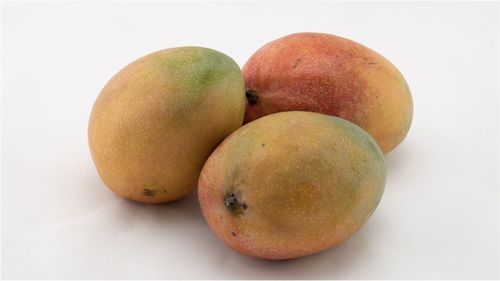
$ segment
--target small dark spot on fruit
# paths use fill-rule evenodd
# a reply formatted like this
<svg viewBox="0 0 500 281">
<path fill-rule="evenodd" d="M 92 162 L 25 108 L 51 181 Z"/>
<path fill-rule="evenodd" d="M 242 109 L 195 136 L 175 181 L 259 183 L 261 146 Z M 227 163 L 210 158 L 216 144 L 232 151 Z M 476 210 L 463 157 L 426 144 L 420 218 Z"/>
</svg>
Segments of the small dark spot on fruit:
<svg viewBox="0 0 500 281">
<path fill-rule="evenodd" d="M 153 190 L 145 188 L 142 193 L 145 197 L 146 196 L 154 197 L 156 192 Z"/>
<path fill-rule="evenodd" d="M 367 64 L 371 65 L 375 65 L 378 63 L 371 61 Z"/>
<path fill-rule="evenodd" d="M 233 231 L 231 232 L 232 236 L 234 236 L 235 238 L 236 234 L 234 231 Z"/>
<path fill-rule="evenodd" d="M 265 143 L 262 143 L 262 147 L 266 146 L 265 145 Z"/>
<path fill-rule="evenodd" d="M 249 104 L 252 105 L 256 104 L 258 100 L 258 95 L 256 90 L 252 89 L 247 89 L 245 94 L 246 96 L 246 98 Z"/>
<path fill-rule="evenodd" d="M 248 205 L 247 207 L 246 203 L 243 203 L 242 206 L 243 209 L 247 209 Z"/>
<path fill-rule="evenodd" d="M 294 69 L 298 66 L 299 66 L 302 60 L 301 58 L 297 58 L 295 61 L 294 66 L 293 64 L 293 69 Z"/>
</svg>

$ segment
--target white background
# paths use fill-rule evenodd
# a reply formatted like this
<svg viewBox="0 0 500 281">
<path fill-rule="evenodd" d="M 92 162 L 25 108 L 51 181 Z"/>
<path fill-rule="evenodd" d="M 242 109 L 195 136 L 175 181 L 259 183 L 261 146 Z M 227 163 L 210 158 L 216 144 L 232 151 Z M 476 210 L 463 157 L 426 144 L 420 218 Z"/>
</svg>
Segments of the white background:
<svg viewBox="0 0 500 281">
<path fill-rule="evenodd" d="M 499 151 L 500 3 L 341 3 L 131 3 L 21 3 L 2 3 L 1 21 L 2 25 L 2 114 L 1 251 L 2 278 L 290 278 L 500 278 L 499 187 Z M 93 103 L 101 88 L 114 73 L 138 57 L 159 49 L 188 45 L 198 45 L 217 49 L 232 57 L 242 66 L 252 53 L 265 43 L 285 35 L 301 31 L 327 32 L 350 38 L 381 53 L 395 64 L 405 76 L 412 91 L 415 108 L 414 123 L 404 143 L 386 157 L 388 172 L 386 191 L 379 207 L 366 225 L 350 240 L 333 249 L 309 257 L 283 262 L 263 261 L 239 255 L 228 248 L 212 234 L 201 215 L 195 194 L 175 203 L 154 206 L 135 203 L 117 197 L 102 184 L 92 163 L 87 145 L 87 121 Z"/>
</svg>

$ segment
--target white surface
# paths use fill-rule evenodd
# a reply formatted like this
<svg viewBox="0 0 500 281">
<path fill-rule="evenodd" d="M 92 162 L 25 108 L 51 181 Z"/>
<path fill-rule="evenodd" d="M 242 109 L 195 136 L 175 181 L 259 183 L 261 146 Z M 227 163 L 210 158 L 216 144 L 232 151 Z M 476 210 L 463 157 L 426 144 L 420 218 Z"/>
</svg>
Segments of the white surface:
<svg viewBox="0 0 500 281">
<path fill-rule="evenodd" d="M 21 3 L 2 3 L 2 228 L 2 277 L 9 278 L 363 278 L 500 278 L 499 209 L 499 87 L 500 68 L 499 3 L 218 3 Z M 114 73 L 136 58 L 158 49 L 187 45 L 201 45 L 219 50 L 234 58 L 241 66 L 256 49 L 271 40 L 298 31 L 318 31 L 340 35 L 362 43 L 389 58 L 405 75 L 414 96 L 415 114 L 412 129 L 402 145 L 386 157 L 388 169 L 386 191 L 379 207 L 366 225 L 350 240 L 335 248 L 313 256 L 285 262 L 269 262 L 241 256 L 223 245 L 210 231 L 202 218 L 195 195 L 171 204 L 152 206 L 135 203 L 117 197 L 106 188 L 98 177 L 88 152 L 86 130 L 90 109 L 101 88 Z"/>
</svg>

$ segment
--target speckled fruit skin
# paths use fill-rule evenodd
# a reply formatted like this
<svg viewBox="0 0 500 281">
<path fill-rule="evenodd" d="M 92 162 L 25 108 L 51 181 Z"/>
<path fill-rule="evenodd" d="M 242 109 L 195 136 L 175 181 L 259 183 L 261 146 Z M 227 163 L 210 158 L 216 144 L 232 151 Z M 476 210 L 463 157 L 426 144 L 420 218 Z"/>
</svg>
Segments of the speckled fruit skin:
<svg viewBox="0 0 500 281">
<path fill-rule="evenodd" d="M 289 259 L 304 256 L 327 249 L 351 237 L 366 221 L 379 203 L 384 189 L 386 173 L 383 155 L 376 143 L 365 131 L 352 123 L 339 118 L 317 113 L 296 111 L 278 113 L 266 116 L 243 126 L 228 137 L 212 154 L 204 165 L 199 182 L 198 194 L 204 216 L 213 232 L 230 247 L 243 254 L 264 259 Z"/>
<path fill-rule="evenodd" d="M 131 63 L 114 76 L 105 86 L 94 104 L 89 122 L 88 137 L 91 154 L 100 176 L 106 185 L 118 195 L 137 201 L 148 203 L 161 203 L 179 199 L 195 189 L 201 168 L 210 154 L 224 138 L 242 125 L 245 103 L 245 90 L 243 78 L 239 66 L 229 57 L 214 50 L 197 47 L 182 47 L 162 50 L 143 57 Z"/>
<path fill-rule="evenodd" d="M 369 132 L 379 145 L 384 153 L 391 151 L 404 139 L 410 128 L 413 112 L 413 105 L 410 90 L 404 78 L 394 65 L 374 51 L 350 40 L 332 35 L 317 33 L 297 33 L 272 41 L 257 51 L 244 66 L 243 72 L 248 92 L 249 102 L 246 110 L 245 123 L 271 113 L 296 110 L 317 112 L 340 117 L 356 124 Z"/>
</svg>

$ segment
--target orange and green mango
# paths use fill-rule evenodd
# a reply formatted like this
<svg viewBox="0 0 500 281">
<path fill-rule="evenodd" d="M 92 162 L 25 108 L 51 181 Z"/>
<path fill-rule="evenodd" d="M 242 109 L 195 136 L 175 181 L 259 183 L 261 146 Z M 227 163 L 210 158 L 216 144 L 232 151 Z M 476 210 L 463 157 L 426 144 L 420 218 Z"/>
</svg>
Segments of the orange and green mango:
<svg viewBox="0 0 500 281">
<path fill-rule="evenodd" d="M 360 229 L 378 205 L 384 190 L 386 171 L 382 152 L 371 136 L 353 123 L 336 117 L 310 112 L 295 111 L 272 114 L 248 123 L 230 135 L 212 154 L 204 165 L 199 181 L 198 194 L 203 213 L 210 227 L 217 236 L 231 248 L 245 255 L 266 259 L 290 259 L 308 255 L 327 249 L 347 239 Z"/>
<path fill-rule="evenodd" d="M 214 50 L 198 47 L 182 47 L 163 50 L 147 55 L 131 63 L 114 76 L 105 86 L 95 102 L 90 118 L 88 130 L 88 138 L 91 154 L 100 176 L 106 185 L 118 195 L 137 201 L 148 203 L 160 203 L 179 199 L 195 189 L 202 166 L 210 154 L 224 138 L 242 125 L 245 103 L 245 92 L 244 81 L 239 66 L 229 57 Z"/>
</svg>

